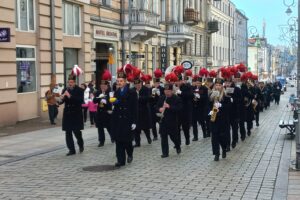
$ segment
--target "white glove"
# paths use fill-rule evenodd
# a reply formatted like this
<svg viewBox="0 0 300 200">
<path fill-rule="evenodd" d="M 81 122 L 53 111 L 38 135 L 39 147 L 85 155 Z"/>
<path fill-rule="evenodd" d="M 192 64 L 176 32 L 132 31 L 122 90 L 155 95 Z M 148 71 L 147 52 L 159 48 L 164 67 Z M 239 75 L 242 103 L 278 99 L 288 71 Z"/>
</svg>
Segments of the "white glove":
<svg viewBox="0 0 300 200">
<path fill-rule="evenodd" d="M 219 108 L 223 105 L 221 103 L 217 102 L 213 105 L 217 108 Z"/>
<path fill-rule="evenodd" d="M 182 92 L 179 88 L 176 92 L 177 95 L 180 95 Z"/>
<path fill-rule="evenodd" d="M 131 126 L 131 130 L 135 130 L 136 128 L 136 124 L 132 124 Z"/>
<path fill-rule="evenodd" d="M 195 91 L 196 92 L 198 92 L 199 91 L 198 87 Z"/>
<path fill-rule="evenodd" d="M 114 92 L 109 92 L 109 97 L 114 97 Z"/>
<path fill-rule="evenodd" d="M 108 114 L 112 114 L 112 110 L 108 110 L 107 112 Z"/>
<path fill-rule="evenodd" d="M 232 104 L 233 102 L 233 98 L 230 98 L 231 102 Z"/>
<path fill-rule="evenodd" d="M 200 99 L 200 94 L 198 93 L 194 93 L 194 96 L 199 99 Z"/>
<path fill-rule="evenodd" d="M 158 90 L 157 89 L 156 93 L 159 97 L 160 95 L 160 91 Z"/>
<path fill-rule="evenodd" d="M 100 98 L 104 98 L 106 95 L 102 93 L 97 97 Z"/>
<path fill-rule="evenodd" d="M 102 99 L 101 102 L 101 103 L 106 104 L 107 104 L 107 100 L 106 99 Z"/>
<path fill-rule="evenodd" d="M 211 116 L 213 113 L 213 111 L 210 111 L 208 115 Z"/>
<path fill-rule="evenodd" d="M 153 88 L 152 90 L 152 94 L 155 95 L 156 91 L 156 88 Z"/>
</svg>

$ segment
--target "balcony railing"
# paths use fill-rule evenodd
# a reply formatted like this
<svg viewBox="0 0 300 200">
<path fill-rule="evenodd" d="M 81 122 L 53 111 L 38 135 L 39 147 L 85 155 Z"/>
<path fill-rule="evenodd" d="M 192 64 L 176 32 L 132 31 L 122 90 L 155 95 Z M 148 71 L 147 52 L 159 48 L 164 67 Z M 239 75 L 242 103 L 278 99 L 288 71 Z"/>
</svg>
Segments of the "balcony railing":
<svg viewBox="0 0 300 200">
<path fill-rule="evenodd" d="M 184 22 L 191 23 L 198 23 L 200 20 L 200 13 L 195 10 L 196 9 L 190 8 L 186 8 L 184 12 Z"/>
<path fill-rule="evenodd" d="M 132 10 L 131 15 L 131 24 L 134 25 L 141 25 L 150 26 L 154 27 L 159 28 L 159 22 L 160 16 L 157 14 L 153 13 L 149 11 L 143 10 Z M 129 13 L 126 13 L 125 16 L 125 24 L 129 24 Z"/>
<path fill-rule="evenodd" d="M 184 24 L 174 24 L 170 25 L 169 31 L 170 33 L 174 33 L 177 34 L 175 33 L 188 34 L 190 31 L 189 26 L 188 26 Z"/>
<path fill-rule="evenodd" d="M 214 33 L 219 31 L 219 25 L 218 21 L 210 21 L 209 23 L 208 21 L 207 28 L 209 33 Z"/>
</svg>

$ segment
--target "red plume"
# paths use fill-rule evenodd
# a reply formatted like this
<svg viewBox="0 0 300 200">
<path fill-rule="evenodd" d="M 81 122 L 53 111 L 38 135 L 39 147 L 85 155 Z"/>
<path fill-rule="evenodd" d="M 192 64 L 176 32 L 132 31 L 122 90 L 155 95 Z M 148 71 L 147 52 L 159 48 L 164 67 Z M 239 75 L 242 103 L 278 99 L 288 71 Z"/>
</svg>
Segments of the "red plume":
<svg viewBox="0 0 300 200">
<path fill-rule="evenodd" d="M 241 77 L 241 81 L 247 81 L 248 79 L 247 74 L 243 74 Z"/>
<path fill-rule="evenodd" d="M 243 63 L 241 63 L 237 65 L 237 69 L 241 72 L 246 72 L 247 68 L 246 67 Z"/>
<path fill-rule="evenodd" d="M 198 80 L 198 79 L 200 76 L 196 74 L 197 75 L 193 75 L 192 80 Z"/>
<path fill-rule="evenodd" d="M 169 73 L 169 74 L 165 76 L 165 80 L 168 82 L 174 82 L 178 81 L 178 79 L 177 75 L 173 72 Z"/>
<path fill-rule="evenodd" d="M 215 78 L 217 75 L 216 71 L 212 70 L 209 72 L 209 76 L 212 78 Z"/>
<path fill-rule="evenodd" d="M 209 71 L 205 68 L 201 68 L 199 72 L 200 77 L 207 77 L 209 75 Z"/>
<path fill-rule="evenodd" d="M 130 64 L 126 64 L 123 68 L 124 71 L 126 75 L 129 74 L 131 74 L 133 70 L 134 67 Z"/>
<path fill-rule="evenodd" d="M 177 75 L 179 75 L 183 73 L 184 71 L 184 67 L 181 65 L 177 66 L 174 68 L 174 73 Z"/>
<path fill-rule="evenodd" d="M 102 76 L 102 80 L 109 81 L 111 81 L 112 77 L 111 72 L 110 74 L 109 70 L 106 69 L 103 74 Z"/>
<path fill-rule="evenodd" d="M 252 75 L 251 79 L 254 80 L 258 80 L 258 76 L 256 75 Z"/>
<path fill-rule="evenodd" d="M 236 75 L 238 71 L 237 67 L 233 66 L 230 68 L 230 70 L 233 76 L 234 75 L 235 76 Z"/>
<path fill-rule="evenodd" d="M 141 72 L 141 70 L 139 68 L 135 67 L 133 67 L 133 69 L 132 73 L 134 77 L 134 78 L 138 78 L 140 76 Z"/>
<path fill-rule="evenodd" d="M 191 77 L 193 75 L 192 70 L 188 69 L 190 70 L 186 70 L 185 73 L 185 74 L 187 77 Z"/>
<path fill-rule="evenodd" d="M 222 67 L 224 68 L 221 68 L 222 77 L 225 79 L 229 79 L 231 76 L 231 72 L 229 68 Z"/>
<path fill-rule="evenodd" d="M 163 76 L 163 72 L 159 69 L 157 68 L 154 72 L 155 79 L 156 78 L 161 78 Z"/>
<path fill-rule="evenodd" d="M 128 74 L 127 77 L 128 82 L 133 82 L 135 78 L 133 75 L 134 74 Z"/>
<path fill-rule="evenodd" d="M 152 76 L 148 74 L 147 76 L 146 74 L 147 80 L 149 83 L 152 79 Z"/>
</svg>

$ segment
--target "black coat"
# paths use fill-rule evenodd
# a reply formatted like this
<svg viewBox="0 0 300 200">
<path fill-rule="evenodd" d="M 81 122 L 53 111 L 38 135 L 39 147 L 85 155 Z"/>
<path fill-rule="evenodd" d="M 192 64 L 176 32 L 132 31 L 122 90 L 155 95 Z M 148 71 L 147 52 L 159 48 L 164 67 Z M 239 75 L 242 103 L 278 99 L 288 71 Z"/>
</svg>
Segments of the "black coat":
<svg viewBox="0 0 300 200">
<path fill-rule="evenodd" d="M 188 84 L 183 84 L 180 86 L 181 94 L 177 95 L 181 98 L 182 104 L 182 108 L 180 111 L 180 113 L 179 118 L 181 123 L 189 125 L 192 123 L 192 101 L 194 97 L 193 91 L 191 86 Z"/>
<path fill-rule="evenodd" d="M 159 99 L 156 106 L 156 112 L 159 113 L 159 109 L 162 107 L 165 102 L 169 104 L 170 106 L 171 107 L 165 110 L 162 118 L 160 121 L 160 128 L 163 133 L 170 134 L 176 134 L 178 133 L 179 113 L 180 112 L 182 108 L 182 104 L 181 100 L 178 96 L 174 95 L 172 97 L 168 98 L 167 99 L 164 95 L 159 98 Z"/>
<path fill-rule="evenodd" d="M 151 95 L 149 103 L 150 103 L 151 114 L 152 118 L 152 122 L 159 122 L 160 118 L 158 116 L 157 118 L 156 111 L 156 106 L 161 96 L 164 95 L 164 88 L 160 86 L 156 89 L 159 89 L 160 93 L 160 95 L 154 94 L 153 96 L 152 91 L 152 89 L 155 87 L 150 88 Z"/>
<path fill-rule="evenodd" d="M 252 105 L 252 101 L 254 98 L 254 88 L 252 87 L 248 88 L 246 84 L 242 84 L 241 90 L 243 101 L 243 105 L 245 113 L 245 121 L 253 121 L 254 119 L 254 110 Z"/>
<path fill-rule="evenodd" d="M 231 102 L 230 97 L 224 96 L 222 101 L 220 102 L 222 105 L 219 109 L 219 113 L 218 111 L 217 116 L 215 122 L 211 122 L 211 129 L 213 133 L 219 133 L 220 135 L 224 135 L 228 134 L 229 131 L 230 133 L 230 106 Z M 210 110 L 212 110 L 213 107 L 212 106 Z"/>
<path fill-rule="evenodd" d="M 150 89 L 145 86 L 141 86 L 143 87 L 138 91 L 138 114 L 137 129 L 143 130 L 150 129 L 151 127 L 151 116 L 150 103 L 149 105 L 150 99 Z"/>
<path fill-rule="evenodd" d="M 76 86 L 72 90 L 68 89 L 67 88 L 62 91 L 62 95 L 67 89 L 71 96 L 70 98 L 66 97 L 63 99 L 63 103 L 65 104 L 63 112 L 62 126 L 62 130 L 67 131 L 74 131 L 83 130 L 84 128 L 83 116 L 82 109 L 82 105 L 84 101 L 84 91 L 80 87 Z"/>
<path fill-rule="evenodd" d="M 208 95 L 208 91 L 207 87 L 203 86 L 197 87 L 198 86 L 194 86 L 192 87 L 194 94 L 198 93 L 200 95 L 200 99 L 194 97 L 192 102 L 193 106 L 192 110 L 193 116 L 193 118 L 196 118 L 202 121 L 203 120 L 205 120 L 209 112 L 208 111 L 208 105 L 209 107 L 208 100 L 209 102 Z"/>
<path fill-rule="evenodd" d="M 230 113 L 230 119 L 233 120 L 239 120 L 241 115 L 241 109 L 242 98 L 241 89 L 237 87 L 234 85 L 231 86 L 234 88 L 234 92 L 231 94 L 226 94 L 231 98 Z"/>
<path fill-rule="evenodd" d="M 117 90 L 114 95 L 117 99 L 115 103 L 113 103 L 114 107 L 112 115 L 112 134 L 116 141 L 123 142 L 131 142 L 133 138 L 133 132 L 131 129 L 132 124 L 136 124 L 137 122 L 137 112 L 138 102 L 137 95 L 136 91 L 131 89 L 127 86 L 126 85 L 122 93 L 120 88 Z"/>
<path fill-rule="evenodd" d="M 95 93 L 95 97 L 93 100 L 93 102 L 98 104 L 97 110 L 96 121 L 96 126 L 99 127 L 109 127 L 110 129 L 111 123 L 111 114 L 108 113 L 108 111 L 112 111 L 112 105 L 109 101 L 109 94 L 110 90 L 108 90 L 104 93 L 106 96 L 102 98 L 96 98 L 103 92 L 100 90 Z M 101 100 L 104 99 L 106 100 L 106 104 L 102 103 Z"/>
</svg>

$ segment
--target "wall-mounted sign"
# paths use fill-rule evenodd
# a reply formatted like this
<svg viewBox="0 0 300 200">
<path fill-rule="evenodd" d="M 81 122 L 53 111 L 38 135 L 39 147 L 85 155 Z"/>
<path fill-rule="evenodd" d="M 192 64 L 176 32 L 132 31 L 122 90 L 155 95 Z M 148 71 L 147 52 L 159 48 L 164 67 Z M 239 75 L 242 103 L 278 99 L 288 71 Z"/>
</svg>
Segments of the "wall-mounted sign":
<svg viewBox="0 0 300 200">
<path fill-rule="evenodd" d="M 0 28 L 0 42 L 10 42 L 10 28 Z"/>
<path fill-rule="evenodd" d="M 186 69 L 191 69 L 193 66 L 192 62 L 188 61 L 184 61 L 180 64 L 184 67 L 184 69 L 188 70 Z"/>
<path fill-rule="evenodd" d="M 167 48 L 166 46 L 162 46 L 160 47 L 161 61 L 161 65 L 160 67 L 163 72 L 165 72 L 165 69 L 166 71 L 168 61 L 167 60 Z"/>
<path fill-rule="evenodd" d="M 145 58 L 145 55 L 135 54 L 131 54 L 131 55 L 131 59 Z M 128 55 L 126 55 L 126 58 L 129 58 L 130 56 Z"/>
<path fill-rule="evenodd" d="M 107 28 L 101 27 L 96 27 L 95 25 L 94 30 L 94 38 L 97 39 L 107 40 L 114 41 L 119 41 L 119 30 Z"/>
</svg>

